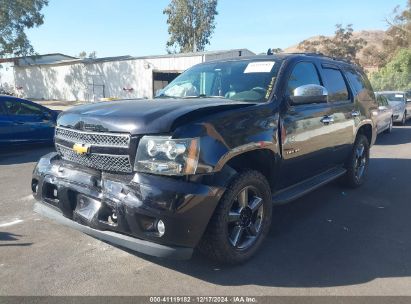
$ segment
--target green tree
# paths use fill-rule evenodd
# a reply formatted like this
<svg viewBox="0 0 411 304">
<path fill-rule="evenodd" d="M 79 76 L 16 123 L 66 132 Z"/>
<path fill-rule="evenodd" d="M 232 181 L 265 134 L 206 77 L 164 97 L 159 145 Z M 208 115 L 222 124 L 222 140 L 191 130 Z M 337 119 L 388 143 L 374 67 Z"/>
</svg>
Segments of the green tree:
<svg viewBox="0 0 411 304">
<path fill-rule="evenodd" d="M 85 59 L 87 56 L 87 52 L 86 51 L 82 51 L 78 54 L 77 58 L 78 57 L 81 59 Z"/>
<path fill-rule="evenodd" d="M 210 39 L 215 27 L 215 16 L 218 14 L 217 9 L 217 0 L 171 0 L 171 3 L 164 9 L 163 14 L 167 15 L 168 32 L 170 36 L 166 44 L 168 52 L 190 52 L 203 51 L 206 45 L 210 43 Z"/>
<path fill-rule="evenodd" d="M 7 56 L 21 56 L 33 54 L 34 50 L 24 30 L 42 25 L 44 17 L 41 12 L 42 8 L 48 5 L 48 0 L 0 0 L 0 58 Z"/>
<path fill-rule="evenodd" d="M 411 0 L 408 0 L 406 8 L 402 12 L 398 6 L 394 9 L 392 18 L 387 18 L 386 21 L 389 26 L 388 30 L 386 32 L 386 36 L 387 38 L 383 40 L 383 45 L 386 61 L 386 62 L 390 61 L 400 48 L 411 48 Z"/>
<path fill-rule="evenodd" d="M 341 24 L 337 24 L 335 34 L 333 37 L 319 36 L 319 38 L 314 40 L 305 40 L 299 44 L 298 48 L 306 52 L 322 53 L 328 56 L 341 58 L 345 58 L 349 60 L 358 62 L 358 59 L 356 57 L 359 51 L 366 45 L 366 41 L 361 38 L 353 38 L 353 28 L 351 24 L 348 25 L 344 28 Z"/>
<path fill-rule="evenodd" d="M 407 90 L 411 89 L 411 49 L 404 49 L 399 50 L 394 56 L 391 61 L 377 72 L 370 74 L 370 80 L 374 89 L 377 90 Z"/>
<path fill-rule="evenodd" d="M 89 58 L 90 59 L 96 59 L 97 57 L 97 55 L 96 51 L 90 52 L 88 55 L 86 51 L 83 51 L 81 52 L 76 56 L 79 57 L 81 59 Z"/>
</svg>

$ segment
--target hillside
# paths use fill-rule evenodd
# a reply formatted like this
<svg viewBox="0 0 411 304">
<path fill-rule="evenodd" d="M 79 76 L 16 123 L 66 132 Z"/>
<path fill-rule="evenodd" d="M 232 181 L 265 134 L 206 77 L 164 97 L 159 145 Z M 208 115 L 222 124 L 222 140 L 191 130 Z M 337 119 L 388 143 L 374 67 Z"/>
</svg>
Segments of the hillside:
<svg viewBox="0 0 411 304">
<path fill-rule="evenodd" d="M 360 61 L 363 61 L 363 50 L 366 48 L 370 48 L 368 47 L 375 48 L 381 51 L 382 47 L 382 43 L 385 37 L 385 32 L 381 30 L 362 30 L 364 31 L 354 32 L 353 34 L 354 38 L 361 38 L 368 42 L 367 43 L 366 47 L 359 53 L 358 57 Z M 287 53 L 297 52 L 301 52 L 301 51 L 298 47 L 298 43 L 297 45 L 291 46 L 283 50 Z M 312 41 L 318 40 L 320 36 L 316 36 L 312 37 L 307 39 L 307 40 Z"/>
</svg>

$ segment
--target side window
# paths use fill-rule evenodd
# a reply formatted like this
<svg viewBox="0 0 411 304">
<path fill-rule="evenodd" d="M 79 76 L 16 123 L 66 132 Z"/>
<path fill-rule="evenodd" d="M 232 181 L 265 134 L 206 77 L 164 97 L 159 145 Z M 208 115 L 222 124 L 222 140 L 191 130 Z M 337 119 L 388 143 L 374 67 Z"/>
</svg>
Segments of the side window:
<svg viewBox="0 0 411 304">
<path fill-rule="evenodd" d="M 349 99 L 349 95 L 347 87 L 344 79 L 342 74 L 340 70 L 331 68 L 323 68 L 323 72 L 325 80 L 325 84 L 328 91 L 329 97 L 329 102 L 341 101 L 345 101 Z"/>
<path fill-rule="evenodd" d="M 41 115 L 43 114 L 43 110 L 41 108 L 34 105 L 18 101 L 14 101 L 6 100 L 5 103 L 6 108 L 10 116 L 11 115 Z"/>
<path fill-rule="evenodd" d="M 295 66 L 289 79 L 287 85 L 287 93 L 292 95 L 294 90 L 298 87 L 304 85 L 312 84 L 321 85 L 317 70 L 313 64 L 308 62 L 300 62 Z"/>
<path fill-rule="evenodd" d="M 347 77 L 351 84 L 354 88 L 357 93 L 359 99 L 362 100 L 372 100 L 374 97 L 374 95 L 372 87 L 368 80 L 362 74 L 355 70 L 350 70 L 346 72 Z"/>
<path fill-rule="evenodd" d="M 387 100 L 386 99 L 383 95 L 377 95 L 376 98 L 376 100 L 379 106 L 387 106 L 388 104 Z"/>
</svg>

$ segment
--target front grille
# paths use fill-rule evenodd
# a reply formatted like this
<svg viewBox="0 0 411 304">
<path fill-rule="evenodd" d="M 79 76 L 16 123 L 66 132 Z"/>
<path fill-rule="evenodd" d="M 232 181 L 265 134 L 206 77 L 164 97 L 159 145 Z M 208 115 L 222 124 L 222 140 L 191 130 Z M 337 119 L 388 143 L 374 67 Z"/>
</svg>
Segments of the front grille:
<svg viewBox="0 0 411 304">
<path fill-rule="evenodd" d="M 76 153 L 71 149 L 58 144 L 56 144 L 56 149 L 63 159 L 72 162 L 77 163 L 84 166 L 93 168 L 104 171 L 114 171 L 128 173 L 132 172 L 132 168 L 129 156 L 127 155 L 120 155 L 98 154 L 86 154 L 80 155 Z"/>
<path fill-rule="evenodd" d="M 91 132 L 74 130 L 60 127 L 56 127 L 55 137 L 63 140 L 81 144 L 87 144 L 99 146 L 118 147 L 123 147 L 128 148 L 130 143 L 130 134 L 124 134 Z"/>
<path fill-rule="evenodd" d="M 129 154 L 131 138 L 130 134 L 122 133 L 115 133 L 93 132 L 75 130 L 61 127 L 56 127 L 55 135 L 56 149 L 63 159 L 72 162 L 88 167 L 104 171 L 108 171 L 128 173 L 132 172 L 132 167 Z M 72 150 L 74 144 L 84 144 L 90 146 L 90 153 L 84 154 L 79 154 Z"/>
</svg>

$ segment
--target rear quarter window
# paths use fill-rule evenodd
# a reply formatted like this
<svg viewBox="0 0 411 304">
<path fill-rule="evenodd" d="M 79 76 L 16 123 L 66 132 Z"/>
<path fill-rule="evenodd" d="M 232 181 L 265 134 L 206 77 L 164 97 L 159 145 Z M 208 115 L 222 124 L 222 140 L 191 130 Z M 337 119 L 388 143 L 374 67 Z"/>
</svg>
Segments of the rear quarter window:
<svg viewBox="0 0 411 304">
<path fill-rule="evenodd" d="M 362 100 L 374 100 L 375 96 L 371 85 L 366 76 L 359 72 L 360 71 L 352 70 L 348 70 L 347 72 L 346 70 L 346 75 L 351 85 L 355 91 L 356 93 L 357 98 L 361 101 Z"/>
</svg>

